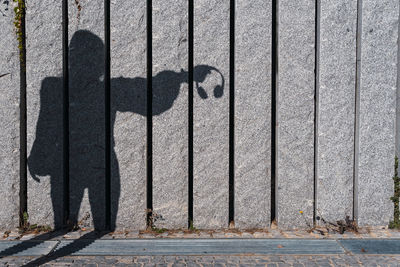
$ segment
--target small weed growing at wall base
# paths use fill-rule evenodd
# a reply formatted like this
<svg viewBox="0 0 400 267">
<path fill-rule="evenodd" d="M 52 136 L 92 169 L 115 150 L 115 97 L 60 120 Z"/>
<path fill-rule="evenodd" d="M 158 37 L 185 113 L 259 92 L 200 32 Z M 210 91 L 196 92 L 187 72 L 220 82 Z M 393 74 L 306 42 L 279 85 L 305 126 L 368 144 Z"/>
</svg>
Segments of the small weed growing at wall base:
<svg viewBox="0 0 400 267">
<path fill-rule="evenodd" d="M 190 220 L 189 230 L 192 231 L 196 231 L 198 230 L 194 227 L 193 222 L 194 221 Z"/>
<path fill-rule="evenodd" d="M 46 225 L 43 226 L 43 225 L 32 224 L 32 226 L 29 222 L 29 216 L 27 212 L 24 212 L 23 215 L 23 223 L 21 227 L 19 228 L 21 233 L 28 233 L 32 232 L 35 233 L 44 232 L 48 232 L 52 230 L 52 229 L 50 226 Z"/>
</svg>

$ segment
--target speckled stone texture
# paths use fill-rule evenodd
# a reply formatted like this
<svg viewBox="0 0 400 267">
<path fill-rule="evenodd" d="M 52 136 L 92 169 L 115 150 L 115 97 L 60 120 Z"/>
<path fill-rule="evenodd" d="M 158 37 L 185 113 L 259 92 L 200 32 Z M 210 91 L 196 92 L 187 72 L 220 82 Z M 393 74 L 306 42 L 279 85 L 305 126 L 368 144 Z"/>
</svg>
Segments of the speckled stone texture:
<svg viewBox="0 0 400 267">
<path fill-rule="evenodd" d="M 277 159 L 277 219 L 279 227 L 286 228 L 296 228 L 309 227 L 313 222 L 314 140 L 314 79 L 315 53 L 314 49 L 315 33 L 315 1 L 305 0 L 294 1 L 290 0 L 281 0 L 278 7 L 279 13 L 279 61 L 277 105 L 277 140 L 278 144 Z"/>
<path fill-rule="evenodd" d="M 14 7 L 11 3 L 7 5 L 0 6 L 0 11 L 4 14 L 0 16 L 0 37 L 1 35 L 0 44 L 0 76 L 0 123 L 1 127 L 0 136 L 0 197 L 1 201 L 0 216 L 0 230 L 7 230 L 18 226 L 19 219 L 18 215 L 19 207 L 19 110 L 19 87 L 20 83 L 19 66 L 19 54 L 18 47 L 13 20 L 14 15 L 13 8 Z"/>
<path fill-rule="evenodd" d="M 70 40 L 69 47 L 69 105 L 70 109 L 69 122 L 70 130 L 69 134 L 70 146 L 70 221 L 76 222 L 85 227 L 93 227 L 103 229 L 105 225 L 105 104 L 104 63 L 104 0 L 81 0 L 79 1 L 69 1 L 69 36 Z"/>
<path fill-rule="evenodd" d="M 396 90 L 396 139 L 395 146 L 396 144 L 395 150 L 396 148 L 396 156 L 399 157 L 400 155 L 400 90 Z M 398 45 L 397 58 L 397 62 L 400 62 L 400 45 Z M 397 85 L 400 85 L 400 72 L 398 69 L 397 71 L 398 75 L 397 76 Z M 398 28 L 398 33 L 400 37 L 400 25 Z"/>
<path fill-rule="evenodd" d="M 188 86 L 187 82 L 188 78 L 188 6 L 186 0 L 153 0 L 153 97 L 152 101 L 153 113 L 153 198 L 154 226 L 172 229 L 187 227 L 188 217 Z"/>
<path fill-rule="evenodd" d="M 317 141 L 317 185 L 316 214 L 327 221 L 334 222 L 338 220 L 343 220 L 348 216 L 352 219 L 353 213 L 353 199 L 354 143 L 356 65 L 355 57 L 356 49 L 357 19 L 357 1 L 352 1 L 342 0 L 338 1 L 320 1 L 319 62 L 318 112 Z"/>
<path fill-rule="evenodd" d="M 111 197 L 112 205 L 111 214 L 116 217 L 116 227 L 122 229 L 144 229 L 146 225 L 146 119 L 147 95 L 146 68 L 146 1 L 142 0 L 132 1 L 111 1 L 111 78 L 112 127 L 114 141 L 113 145 L 114 151 L 112 155 L 112 193 Z"/>
<path fill-rule="evenodd" d="M 62 95 L 63 90 L 62 81 L 62 14 L 61 1 L 27 1 L 26 20 L 26 35 L 27 57 L 26 61 L 27 89 L 27 118 L 28 172 L 28 206 L 29 222 L 33 224 L 46 225 L 57 227 L 61 225 L 63 213 L 63 190 L 62 186 L 63 176 L 62 164 L 63 160 Z"/>
<path fill-rule="evenodd" d="M 398 44 L 400 3 L 396 0 L 362 0 L 357 12 L 357 1 L 320 1 L 319 32 L 315 32 L 316 0 L 278 0 L 278 39 L 276 203 L 277 221 L 280 229 L 307 229 L 313 226 L 314 192 L 316 198 L 316 215 L 333 222 L 354 215 L 360 226 L 387 225 L 393 215 L 393 182 L 395 149 L 400 143 L 396 136 L 396 94 L 398 83 Z M 271 129 L 271 42 L 272 0 L 253 2 L 237 0 L 235 14 L 235 221 L 237 229 L 264 228 L 270 224 Z M 193 192 L 194 227 L 201 229 L 227 228 L 229 217 L 229 91 L 230 1 L 196 0 L 194 6 Z M 147 115 L 146 4 L 145 0 L 121 1 L 111 0 L 111 162 L 112 172 L 111 197 L 112 225 L 119 229 L 144 229 L 146 225 L 146 173 Z M 70 0 L 69 4 L 69 66 L 70 220 L 82 227 L 103 229 L 105 225 L 105 117 L 104 58 L 104 0 Z M 26 1 L 27 89 L 28 211 L 30 223 L 60 228 L 63 218 L 63 140 L 62 1 Z M 188 1 L 153 0 L 153 78 L 153 209 L 156 228 L 186 228 L 188 221 L 188 117 Z M 14 16 L 10 0 L 0 3 L 1 36 L 0 41 L 0 123 L 0 199 L 0 229 L 16 227 L 18 223 L 19 184 L 19 59 L 13 21 Z M 356 46 L 357 17 L 361 20 L 359 51 Z M 315 33 L 318 37 L 319 52 L 315 58 Z M 360 52 L 359 65 L 356 69 L 356 51 Z M 314 188 L 314 169 L 316 173 L 316 192 Z M 316 61 L 319 70 L 315 76 Z"/>
<path fill-rule="evenodd" d="M 360 83 L 359 137 L 358 190 L 358 225 L 387 225 L 393 214 L 393 205 L 389 198 L 393 195 L 393 184 L 395 148 L 396 93 L 397 67 L 399 1 L 393 0 L 376 1 L 372 0 L 363 0 L 362 7 L 361 56 Z"/>
<path fill-rule="evenodd" d="M 229 129 L 229 14 L 229 1 L 207 0 L 194 1 L 194 61 L 195 69 L 194 78 L 204 90 L 201 95 L 205 97 L 205 92 L 208 97 L 204 100 L 194 85 L 193 130 L 193 145 L 194 155 L 193 170 L 194 174 L 193 191 L 194 226 L 199 229 L 210 228 L 222 228 L 228 226 L 229 216 Z M 225 83 L 222 96 L 215 92 L 215 86 L 222 85 L 221 76 L 217 71 L 213 70 L 207 75 L 196 66 L 204 64 L 214 67 L 219 70 L 225 79 Z"/>
<path fill-rule="evenodd" d="M 236 1 L 235 66 L 235 181 L 235 226 L 239 228 L 263 228 L 269 225 L 270 221 L 271 144 L 271 42 L 272 2 L 263 0 L 249 2 L 244 0 Z"/>
</svg>

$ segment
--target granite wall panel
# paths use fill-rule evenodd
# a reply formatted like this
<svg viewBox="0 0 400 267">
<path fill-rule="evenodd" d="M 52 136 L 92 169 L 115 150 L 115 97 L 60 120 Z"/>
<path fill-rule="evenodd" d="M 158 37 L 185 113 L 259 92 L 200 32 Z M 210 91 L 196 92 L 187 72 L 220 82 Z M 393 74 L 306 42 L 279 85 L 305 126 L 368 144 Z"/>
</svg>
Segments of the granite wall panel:
<svg viewBox="0 0 400 267">
<path fill-rule="evenodd" d="M 271 99 L 272 95 L 271 86 L 272 11 L 272 1 L 253 1 L 237 0 L 236 4 L 235 33 L 235 144 L 235 175 L 234 188 L 235 196 L 235 226 L 239 228 L 264 228 L 270 224 L 271 192 Z"/>
<path fill-rule="evenodd" d="M 393 184 L 395 149 L 395 143 L 396 99 L 398 64 L 397 60 L 398 44 L 399 1 L 391 0 L 374 1 L 370 0 L 362 0 L 362 25 L 360 35 L 361 41 L 359 99 L 359 130 L 357 178 L 357 219 L 359 225 L 387 225 L 393 216 L 393 205 L 389 198 L 393 195 Z"/>
<path fill-rule="evenodd" d="M 194 77 L 195 83 L 194 87 L 193 120 L 193 198 L 193 223 L 196 228 L 223 228 L 228 226 L 229 216 L 229 49 L 230 1 L 204 0 L 194 0 Z"/>
<path fill-rule="evenodd" d="M 111 111 L 112 149 L 111 206 L 112 222 L 116 221 L 116 227 L 120 229 L 145 229 L 146 225 L 146 146 L 147 142 L 146 131 L 147 101 L 146 56 L 147 47 L 146 32 L 147 25 L 146 20 L 146 1 L 142 0 L 132 1 L 111 1 L 111 77 Z"/>
<path fill-rule="evenodd" d="M 346 216 L 353 217 L 353 191 L 354 159 L 355 99 L 356 77 L 356 59 L 357 13 L 357 1 L 320 1 L 319 43 L 318 96 L 317 152 L 316 215 L 331 223 L 340 220 L 344 220 Z"/>
<path fill-rule="evenodd" d="M 26 47 L 27 51 L 26 60 L 27 95 L 27 142 L 28 164 L 28 211 L 30 224 L 48 225 L 55 227 L 60 227 L 63 219 L 63 112 L 62 49 L 62 1 L 52 1 L 26 1 Z"/>
<path fill-rule="evenodd" d="M 187 228 L 188 216 L 188 83 L 188 6 L 187 1 L 181 0 L 153 0 L 153 97 L 152 101 L 153 123 L 153 211 L 155 226 L 161 228 Z"/>
<path fill-rule="evenodd" d="M 277 219 L 279 227 L 290 228 L 307 227 L 313 224 L 314 178 L 314 100 L 315 36 L 315 1 L 309 0 L 292 1 L 288 0 L 280 0 L 279 5 L 279 28 L 278 55 L 279 59 L 277 93 Z"/>
<path fill-rule="evenodd" d="M 17 227 L 19 222 L 19 142 L 19 116 L 20 62 L 17 37 L 14 25 L 14 6 L 11 2 L 0 7 L 1 14 L 0 15 L 0 36 L 2 36 L 0 43 L 0 63 L 0 102 L 0 124 L 3 128 L 0 132 L 0 199 L 3 201 L 0 209 L 0 230 L 6 230 Z"/>
</svg>

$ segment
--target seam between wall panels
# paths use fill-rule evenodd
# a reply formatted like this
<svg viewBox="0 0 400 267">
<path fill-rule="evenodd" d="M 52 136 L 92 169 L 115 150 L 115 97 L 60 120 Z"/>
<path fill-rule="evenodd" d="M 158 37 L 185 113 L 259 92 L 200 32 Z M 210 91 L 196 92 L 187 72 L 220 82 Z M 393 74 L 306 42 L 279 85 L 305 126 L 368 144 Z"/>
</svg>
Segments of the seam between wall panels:
<svg viewBox="0 0 400 267">
<path fill-rule="evenodd" d="M 20 47 L 19 55 L 20 71 L 20 101 L 19 105 L 20 119 L 20 181 L 19 204 L 19 220 L 20 226 L 23 226 L 25 218 L 25 213 L 27 213 L 27 90 L 26 67 L 26 32 L 25 25 L 26 21 L 25 10 L 25 2 L 26 1 L 22 0 L 24 8 L 23 8 L 21 16 L 21 23 L 20 25 L 21 29 L 22 47 Z"/>
<path fill-rule="evenodd" d="M 277 159 L 278 153 L 277 146 L 278 148 L 278 128 L 277 124 L 278 118 L 278 67 L 279 63 L 278 59 L 279 43 L 278 39 L 279 33 L 278 29 L 279 19 L 279 11 L 278 13 L 279 4 L 278 0 L 272 0 L 272 34 L 271 65 L 271 110 L 271 222 L 275 221 L 278 217 L 278 199 L 277 195 L 278 177 Z"/>
<path fill-rule="evenodd" d="M 63 22 L 62 37 L 63 63 L 62 61 L 63 67 L 63 224 L 67 224 L 69 219 L 69 67 L 69 62 L 68 39 L 68 0 L 63 0 L 62 7 L 62 16 Z"/>
<path fill-rule="evenodd" d="M 360 102 L 360 89 L 361 51 L 361 45 L 362 23 L 362 0 L 357 0 L 357 16 L 356 51 L 356 75 L 355 98 L 355 112 L 354 145 L 354 166 L 353 189 L 353 220 L 358 221 L 358 178 L 359 156 L 359 128 L 360 120 L 359 122 Z"/>
<path fill-rule="evenodd" d="M 234 170 L 235 148 L 234 132 L 235 128 L 234 120 L 235 116 L 235 0 L 230 0 L 230 43 L 229 50 L 230 48 L 229 69 L 229 127 L 229 219 L 228 224 L 234 222 L 235 210 L 234 204 L 235 194 L 234 186 L 235 180 Z"/>
<path fill-rule="evenodd" d="M 314 112 L 314 200 L 313 221 L 315 227 L 316 221 L 316 216 L 318 207 L 317 206 L 317 199 L 318 177 L 318 148 L 319 116 L 319 73 L 320 51 L 320 35 L 321 5 L 320 0 L 316 0 L 315 7 L 315 67 L 315 79 Z"/>
<path fill-rule="evenodd" d="M 150 227 L 152 226 L 152 214 L 153 204 L 152 197 L 153 193 L 152 188 L 153 181 L 152 174 L 152 0 L 148 0 L 146 9 L 147 15 L 147 150 L 146 169 L 147 183 L 146 187 L 147 193 L 147 198 L 146 202 L 147 208 L 147 226 Z"/>
</svg>

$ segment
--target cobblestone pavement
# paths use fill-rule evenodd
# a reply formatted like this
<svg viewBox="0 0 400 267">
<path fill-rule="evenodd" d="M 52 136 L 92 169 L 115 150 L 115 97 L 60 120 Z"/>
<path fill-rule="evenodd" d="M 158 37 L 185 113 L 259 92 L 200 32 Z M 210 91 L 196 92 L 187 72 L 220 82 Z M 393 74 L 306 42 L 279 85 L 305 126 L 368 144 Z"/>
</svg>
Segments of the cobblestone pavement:
<svg viewBox="0 0 400 267">
<path fill-rule="evenodd" d="M 170 266 L 174 267 L 183 266 L 254 266 L 280 267 L 293 266 L 299 267 L 302 266 L 306 267 L 321 266 L 400 266 L 400 255 L 392 256 L 385 256 L 359 255 L 361 256 L 345 255 L 315 256 L 292 256 L 287 255 L 283 256 L 139 256 L 126 256 L 122 257 L 118 256 L 69 257 L 60 258 L 45 263 L 41 266 L 91 266 L 95 267 L 100 266 L 138 266 L 142 267 L 153 266 Z M 37 259 L 33 257 L 7 257 L 0 260 L 0 266 L 22 266 Z"/>
</svg>

